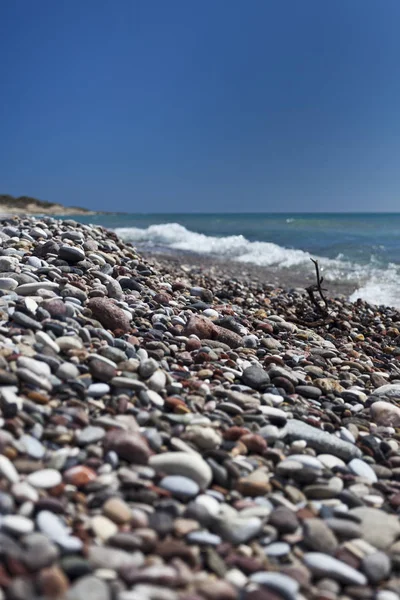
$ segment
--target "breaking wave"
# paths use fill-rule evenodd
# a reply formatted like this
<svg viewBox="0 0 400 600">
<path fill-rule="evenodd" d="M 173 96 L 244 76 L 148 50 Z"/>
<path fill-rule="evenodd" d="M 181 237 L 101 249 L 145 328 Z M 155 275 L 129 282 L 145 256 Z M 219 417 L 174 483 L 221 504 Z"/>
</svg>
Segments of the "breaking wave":
<svg viewBox="0 0 400 600">
<path fill-rule="evenodd" d="M 310 266 L 310 258 L 318 258 L 321 268 L 327 281 L 344 281 L 353 283 L 356 290 L 350 295 L 350 300 L 361 298 L 372 303 L 400 307 L 400 274 L 399 265 L 391 264 L 384 267 L 378 265 L 372 255 L 370 264 L 362 265 L 347 260 L 342 253 L 335 258 L 319 257 L 302 250 L 283 247 L 272 242 L 250 241 L 240 234 L 221 237 L 207 235 L 191 231 L 178 223 L 164 223 L 141 228 L 134 227 L 118 228 L 114 231 L 124 240 L 131 242 L 141 248 L 155 252 L 186 252 L 207 255 L 265 267 L 280 269 L 295 269 L 297 273 L 302 270 L 309 272 Z"/>
</svg>

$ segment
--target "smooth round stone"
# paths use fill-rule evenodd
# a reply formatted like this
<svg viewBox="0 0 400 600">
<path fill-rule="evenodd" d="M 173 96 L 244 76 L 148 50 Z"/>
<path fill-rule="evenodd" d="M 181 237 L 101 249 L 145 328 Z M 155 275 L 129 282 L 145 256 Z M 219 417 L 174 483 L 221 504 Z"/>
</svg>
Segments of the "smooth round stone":
<svg viewBox="0 0 400 600">
<path fill-rule="evenodd" d="M 64 481 L 69 484 L 74 485 L 78 487 L 83 487 L 89 483 L 97 478 L 96 472 L 84 465 L 77 465 L 65 471 L 63 474 Z"/>
<path fill-rule="evenodd" d="M 376 584 L 387 578 L 390 574 L 391 570 L 391 561 L 388 555 L 382 552 L 378 552 L 367 555 L 363 558 L 362 563 L 362 569 L 371 583 Z"/>
<path fill-rule="evenodd" d="M 159 472 L 169 475 L 181 475 L 194 481 L 203 489 L 207 488 L 211 482 L 212 478 L 212 472 L 209 466 L 199 454 L 182 452 L 165 452 L 165 453 L 149 457 L 149 465 Z"/>
<path fill-rule="evenodd" d="M 42 264 L 42 261 L 38 258 L 35 256 L 30 256 L 29 258 L 28 256 L 27 264 L 36 268 L 40 268 Z"/>
<path fill-rule="evenodd" d="M 162 391 L 164 389 L 166 385 L 166 376 L 165 372 L 160 369 L 158 369 L 158 370 L 154 372 L 152 376 L 147 380 L 147 384 L 150 389 L 155 391 L 158 392 Z"/>
<path fill-rule="evenodd" d="M 62 477 L 59 471 L 52 469 L 44 469 L 32 473 L 28 475 L 26 479 L 29 484 L 36 488 L 43 489 L 49 489 L 58 486 L 62 481 Z"/>
<path fill-rule="evenodd" d="M 124 500 L 118 497 L 113 497 L 108 499 L 105 503 L 102 508 L 104 515 L 110 519 L 114 522 L 118 524 L 123 524 L 128 523 L 133 520 L 133 515 L 132 510 L 127 504 Z"/>
<path fill-rule="evenodd" d="M 186 540 L 190 543 L 201 545 L 218 546 L 222 541 L 221 537 L 212 533 L 208 531 L 193 531 L 186 536 Z"/>
<path fill-rule="evenodd" d="M 297 600 L 297 595 L 299 588 L 299 583 L 291 577 L 282 573 L 263 571 L 259 571 L 250 575 L 249 580 L 253 583 L 255 583 L 279 593 L 287 600 Z"/>
<path fill-rule="evenodd" d="M 352 567 L 337 559 L 321 552 L 310 552 L 304 554 L 303 559 L 307 566 L 316 577 L 330 577 L 344 584 L 353 585 L 366 585 L 367 579 L 364 574 L 361 573 Z"/>
<path fill-rule="evenodd" d="M 160 407 L 164 406 L 164 400 L 156 391 L 152 390 L 149 390 L 142 392 L 143 396 L 152 404 L 155 406 Z"/>
<path fill-rule="evenodd" d="M 351 431 L 344 427 L 341 427 L 340 430 L 340 438 L 350 443 L 355 444 L 356 440 L 354 436 Z"/>
<path fill-rule="evenodd" d="M 35 295 L 40 290 L 53 290 L 55 291 L 59 289 L 59 284 L 54 282 L 46 281 L 39 281 L 41 282 L 29 283 L 23 284 L 18 286 L 15 291 L 18 295 L 23 296 Z"/>
<path fill-rule="evenodd" d="M 280 557 L 285 556 L 290 553 L 290 549 L 291 549 L 289 544 L 285 542 L 276 542 L 271 544 L 264 548 L 264 551 L 267 556 L 274 557 Z"/>
<path fill-rule="evenodd" d="M 32 520 L 23 516 L 19 515 L 7 515 L 2 518 L 1 523 L 2 528 L 16 535 L 22 535 L 31 533 L 34 529 L 34 524 Z"/>
<path fill-rule="evenodd" d="M 46 450 L 42 443 L 34 437 L 27 434 L 21 436 L 19 441 L 22 445 L 27 455 L 33 458 L 38 460 L 42 459 L 45 454 Z"/>
<path fill-rule="evenodd" d="M 323 552 L 330 554 L 334 554 L 338 546 L 338 542 L 336 536 L 324 520 L 317 518 L 311 518 L 303 520 L 303 527 L 304 543 L 308 549 Z"/>
<path fill-rule="evenodd" d="M 215 520 L 214 527 L 217 533 L 226 541 L 236 544 L 246 543 L 247 542 L 259 534 L 262 529 L 263 521 L 257 517 L 244 518 L 239 516 L 231 515 L 228 514 L 223 516 L 218 516 Z"/>
<path fill-rule="evenodd" d="M 308 385 L 300 385 L 295 388 L 296 393 L 306 398 L 314 399 L 318 399 L 322 394 L 322 390 L 319 388 L 314 386 Z"/>
<path fill-rule="evenodd" d="M 69 535 L 64 535 L 54 540 L 61 549 L 63 553 L 73 554 L 78 553 L 83 549 L 83 543 L 81 539 L 75 536 Z"/>
<path fill-rule="evenodd" d="M 58 344 L 45 332 L 41 331 L 37 331 L 35 335 L 37 341 L 45 346 L 47 346 L 50 348 L 57 354 L 60 352 L 60 348 Z"/>
<path fill-rule="evenodd" d="M 89 426 L 78 432 L 76 437 L 78 444 L 83 446 L 96 443 L 102 439 L 103 439 L 106 433 L 102 427 L 94 426 Z"/>
<path fill-rule="evenodd" d="M 301 439 L 306 441 L 308 445 L 320 453 L 332 454 L 346 461 L 359 457 L 361 453 L 360 449 L 354 445 L 339 438 L 335 435 L 317 428 L 297 419 L 289 419 L 285 431 L 285 439 L 292 441 L 297 439 Z"/>
<path fill-rule="evenodd" d="M 0 474 L 4 477 L 11 483 L 17 483 L 21 477 L 11 461 L 6 456 L 1 454 L 0 457 Z"/>
<path fill-rule="evenodd" d="M 36 523 L 39 530 L 49 538 L 54 541 L 57 541 L 68 536 L 68 531 L 66 526 L 60 518 L 53 513 L 47 510 L 42 510 L 44 511 L 40 511 L 36 517 Z"/>
<path fill-rule="evenodd" d="M 88 576 L 78 578 L 72 585 L 66 596 L 66 600 L 110 600 L 111 596 L 108 584 L 97 577 L 92 575 L 86 575 Z M 141 594 L 137 594 L 137 598 L 133 600 L 139 600 L 139 598 L 146 598 L 146 595 Z M 120 593 L 117 597 L 121 598 Z"/>
<path fill-rule="evenodd" d="M 232 584 L 235 588 L 240 589 L 244 588 L 248 580 L 246 576 L 238 569 L 234 568 L 226 572 L 224 577 L 226 581 L 227 581 Z"/>
<path fill-rule="evenodd" d="M 114 535 L 118 532 L 118 528 L 116 524 L 108 518 L 102 515 L 96 515 L 90 520 L 90 524 L 93 531 L 97 538 L 104 542 Z"/>
<path fill-rule="evenodd" d="M 243 372 L 242 377 L 242 381 L 245 385 L 257 390 L 263 390 L 270 382 L 270 378 L 268 374 L 261 366 L 257 365 L 253 365 L 246 368 Z"/>
<path fill-rule="evenodd" d="M 3 290 L 13 291 L 18 285 L 17 281 L 11 278 L 5 277 L 0 277 L 0 289 Z"/>
<path fill-rule="evenodd" d="M 195 496 L 199 493 L 200 489 L 198 484 L 194 481 L 185 476 L 177 475 L 170 475 L 165 477 L 161 480 L 159 484 L 161 488 L 165 489 L 170 492 L 174 495 L 183 499 L 187 498 L 191 498 Z"/>
<path fill-rule="evenodd" d="M 109 393 L 110 391 L 110 386 L 105 383 L 94 383 L 89 386 L 88 391 L 88 395 L 93 396 L 91 397 L 99 398 Z"/>
<path fill-rule="evenodd" d="M 216 517 L 220 511 L 222 505 L 215 498 L 207 494 L 198 495 L 194 501 L 195 504 L 200 506 L 205 509 L 208 514 L 213 517 Z"/>
<path fill-rule="evenodd" d="M 159 367 L 159 365 L 157 361 L 152 358 L 149 358 L 142 361 L 141 362 L 139 368 L 139 372 L 140 376 L 144 379 L 148 379 L 150 377 L 156 372 Z"/>
<path fill-rule="evenodd" d="M 52 391 L 52 385 L 50 381 L 42 375 L 38 375 L 26 368 L 17 368 L 17 375 L 19 379 L 32 385 L 35 387 L 38 387 L 47 391 Z"/>
<path fill-rule="evenodd" d="M 331 454 L 321 454 L 317 456 L 318 459 L 326 468 L 331 469 L 338 467 L 342 468 L 346 466 L 346 463 L 341 459 Z"/>
<path fill-rule="evenodd" d="M 64 381 L 70 380 L 78 378 L 80 373 L 78 368 L 75 364 L 68 362 L 63 362 L 58 368 L 56 372 L 56 376 L 60 379 Z"/>
<path fill-rule="evenodd" d="M 16 500 L 20 502 L 30 501 L 31 502 L 37 502 L 39 498 L 39 492 L 25 481 L 21 481 L 13 484 L 12 489 L 12 493 Z"/>
<path fill-rule="evenodd" d="M 57 343 L 60 349 L 65 351 L 70 350 L 78 350 L 83 348 L 83 343 L 81 339 L 76 336 L 62 336 L 58 338 L 57 339 Z"/>
<path fill-rule="evenodd" d="M 68 262 L 73 262 L 71 263 L 83 261 L 85 257 L 85 252 L 79 248 L 66 245 L 62 245 L 59 250 L 59 258 Z"/>
<path fill-rule="evenodd" d="M 45 377 L 49 377 L 51 374 L 51 370 L 48 364 L 44 362 L 25 356 L 22 356 L 17 359 L 17 367 L 27 369 L 37 375 Z"/>
<path fill-rule="evenodd" d="M 271 423 L 280 427 L 284 426 L 287 420 L 287 413 L 281 409 L 275 407 L 260 405 L 258 409 L 265 416 L 266 416 Z"/>
<path fill-rule="evenodd" d="M 291 460 L 296 461 L 300 463 L 305 466 L 315 470 L 320 470 L 322 469 L 322 465 L 318 458 L 305 454 L 292 454 L 287 457 Z"/>
<path fill-rule="evenodd" d="M 369 465 L 361 459 L 356 458 L 351 460 L 348 464 L 348 468 L 355 474 L 366 479 L 372 483 L 374 483 L 378 481 L 377 475 Z"/>
<path fill-rule="evenodd" d="M 375 508 L 365 507 L 358 507 L 350 510 L 350 514 L 354 515 L 361 520 L 361 524 L 362 538 L 373 546 L 380 550 L 385 550 L 390 547 L 393 542 L 400 536 L 400 522 L 398 516 L 393 514 L 389 514 L 384 511 Z"/>
<path fill-rule="evenodd" d="M 378 590 L 376 596 L 376 600 L 399 600 L 399 596 L 397 593 L 390 590 Z"/>
</svg>

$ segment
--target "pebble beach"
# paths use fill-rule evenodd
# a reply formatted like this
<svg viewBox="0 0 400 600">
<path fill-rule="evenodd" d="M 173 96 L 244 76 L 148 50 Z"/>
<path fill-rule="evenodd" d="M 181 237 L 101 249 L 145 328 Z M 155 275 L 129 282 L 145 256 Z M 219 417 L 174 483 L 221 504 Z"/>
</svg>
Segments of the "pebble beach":
<svg viewBox="0 0 400 600">
<path fill-rule="evenodd" d="M 400 587 L 400 311 L 331 295 L 328 301 L 329 316 L 321 315 L 299 282 L 282 290 L 259 269 L 245 274 L 224 272 L 223 265 L 197 265 L 144 257 L 106 228 L 47 217 L 10 216 L 0 219 L 0 600 L 399 600 Z"/>
</svg>

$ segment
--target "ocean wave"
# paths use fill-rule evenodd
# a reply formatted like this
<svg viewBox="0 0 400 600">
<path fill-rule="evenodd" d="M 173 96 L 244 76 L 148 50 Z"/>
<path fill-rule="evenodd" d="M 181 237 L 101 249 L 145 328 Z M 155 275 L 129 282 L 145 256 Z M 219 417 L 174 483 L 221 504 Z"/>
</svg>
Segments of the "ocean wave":
<svg viewBox="0 0 400 600">
<path fill-rule="evenodd" d="M 180 251 L 208 255 L 264 267 L 302 271 L 309 273 L 311 257 L 318 260 L 326 281 L 344 281 L 353 283 L 357 290 L 349 296 L 352 301 L 361 298 L 373 304 L 383 304 L 400 308 L 400 300 L 398 292 L 400 285 L 400 272 L 399 265 L 391 264 L 385 268 L 380 267 L 373 255 L 369 264 L 361 265 L 346 259 L 342 253 L 335 258 L 319 257 L 302 250 L 283 247 L 271 242 L 250 241 L 241 235 L 217 237 L 191 231 L 178 223 L 164 223 L 141 228 L 134 227 L 118 228 L 114 231 L 124 240 L 131 242 L 148 250 L 159 251 Z"/>
<path fill-rule="evenodd" d="M 302 250 L 285 248 L 271 242 L 251 242 L 241 235 L 234 235 L 222 237 L 209 236 L 191 231 L 177 223 L 152 225 L 144 229 L 132 227 L 126 228 L 117 228 L 116 233 L 124 240 L 141 244 L 149 247 L 160 246 L 176 250 L 184 251 L 217 256 L 246 263 L 251 263 L 261 266 L 278 266 L 282 268 L 288 268 L 305 264 L 309 265 L 311 254 Z M 322 262 L 327 265 L 337 265 L 338 261 L 321 257 Z"/>
</svg>

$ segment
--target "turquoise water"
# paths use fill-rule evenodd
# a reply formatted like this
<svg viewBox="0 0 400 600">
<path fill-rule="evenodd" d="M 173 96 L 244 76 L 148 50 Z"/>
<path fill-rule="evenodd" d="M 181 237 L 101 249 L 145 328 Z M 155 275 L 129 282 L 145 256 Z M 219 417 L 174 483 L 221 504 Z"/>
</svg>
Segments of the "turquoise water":
<svg viewBox="0 0 400 600">
<path fill-rule="evenodd" d="M 215 256 L 244 263 L 250 263 L 275 269 L 296 270 L 309 269 L 310 257 L 319 258 L 326 280 L 344 280 L 354 282 L 358 288 L 352 299 L 362 297 L 372 302 L 400 306 L 400 214 L 350 214 L 326 213 L 312 214 L 280 213 L 276 214 L 159 214 L 99 215 L 77 218 L 82 222 L 100 224 L 116 230 L 121 237 L 148 251 L 157 252 L 188 252 Z"/>
</svg>

